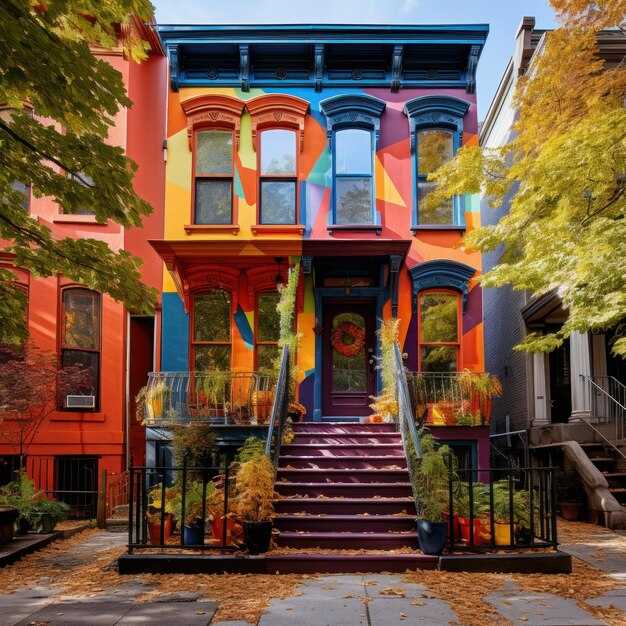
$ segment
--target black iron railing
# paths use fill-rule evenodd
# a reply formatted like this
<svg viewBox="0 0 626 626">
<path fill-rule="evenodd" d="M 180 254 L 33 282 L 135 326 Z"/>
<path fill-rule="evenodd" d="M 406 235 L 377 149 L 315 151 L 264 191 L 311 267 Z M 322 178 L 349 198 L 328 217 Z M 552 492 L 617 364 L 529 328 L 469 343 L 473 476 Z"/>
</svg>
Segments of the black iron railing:
<svg viewBox="0 0 626 626">
<path fill-rule="evenodd" d="M 450 470 L 448 511 L 449 525 L 449 546 L 451 551 L 464 550 L 521 549 L 532 548 L 557 548 L 557 523 L 554 468 L 550 467 L 503 468 Z"/>
<path fill-rule="evenodd" d="M 290 365 L 289 345 L 284 345 L 283 350 L 280 368 L 275 391 L 266 443 L 266 448 L 265 452 L 273 461 L 275 467 L 278 467 L 278 462 L 282 440 L 284 427 L 287 416 L 289 400 Z"/>
<path fill-rule="evenodd" d="M 235 475 L 227 459 L 224 465 L 217 467 L 193 467 L 185 465 L 173 467 L 129 467 L 128 534 L 128 553 L 144 548 L 206 550 L 236 550 L 242 527 L 233 505 Z M 173 478 L 171 486 L 167 486 L 169 478 Z"/>
<path fill-rule="evenodd" d="M 144 401 L 144 420 L 147 425 L 157 427 L 166 427 L 177 424 L 204 423 L 233 425 L 268 424 L 274 400 L 274 377 L 256 372 L 205 371 L 203 372 L 153 372 L 149 374 Z"/>
</svg>

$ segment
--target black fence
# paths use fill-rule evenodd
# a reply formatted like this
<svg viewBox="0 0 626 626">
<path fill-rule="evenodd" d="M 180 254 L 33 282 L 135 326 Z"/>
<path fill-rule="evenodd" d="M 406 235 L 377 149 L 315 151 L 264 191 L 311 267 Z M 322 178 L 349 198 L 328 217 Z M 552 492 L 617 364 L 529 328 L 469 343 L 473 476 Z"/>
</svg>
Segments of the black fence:
<svg viewBox="0 0 626 626">
<path fill-rule="evenodd" d="M 129 493 L 128 508 L 129 520 L 128 553 L 135 549 L 155 548 L 164 549 L 221 550 L 236 550 L 242 534 L 242 525 L 235 513 L 233 503 L 235 473 L 228 462 L 219 467 L 193 467 L 185 465 L 178 467 L 129 467 Z"/>
<path fill-rule="evenodd" d="M 510 467 L 485 469 L 458 469 L 449 482 L 449 547 L 451 551 L 462 550 L 485 550 L 543 548 L 557 548 L 557 524 L 554 467 Z"/>
</svg>

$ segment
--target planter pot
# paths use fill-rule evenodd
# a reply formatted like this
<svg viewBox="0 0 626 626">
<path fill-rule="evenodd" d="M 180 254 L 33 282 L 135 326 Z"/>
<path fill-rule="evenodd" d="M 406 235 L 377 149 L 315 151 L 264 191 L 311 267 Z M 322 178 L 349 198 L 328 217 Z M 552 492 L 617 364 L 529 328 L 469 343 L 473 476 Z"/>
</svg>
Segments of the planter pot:
<svg viewBox="0 0 626 626">
<path fill-rule="evenodd" d="M 531 545 L 533 542 L 533 537 L 531 533 L 530 528 L 524 527 L 520 527 L 516 530 L 515 537 L 516 544 L 525 545 Z"/>
<path fill-rule="evenodd" d="M 17 521 L 17 532 L 20 534 L 25 534 L 32 530 L 33 526 L 30 520 L 24 517 L 19 517 Z"/>
<path fill-rule="evenodd" d="M 229 517 L 227 518 L 226 529 L 226 544 L 223 543 L 223 530 L 224 528 L 223 517 L 216 517 L 210 521 L 212 543 L 218 545 L 227 545 L 231 543 L 231 537 L 236 528 L 236 521 Z"/>
<path fill-rule="evenodd" d="M 474 546 L 479 546 L 483 544 L 483 535 L 488 534 L 488 531 L 480 519 L 473 519 L 473 542 L 470 544 Z M 461 540 L 467 543 L 470 542 L 470 518 L 459 517 L 459 525 L 461 537 Z"/>
<path fill-rule="evenodd" d="M 37 521 L 33 524 L 35 529 L 37 533 L 42 534 L 48 534 L 53 532 L 56 525 L 56 521 L 53 516 L 47 513 L 38 513 L 37 516 Z"/>
<path fill-rule="evenodd" d="M 302 414 L 300 413 L 287 413 L 288 417 L 292 419 L 292 423 L 298 423 L 302 421 Z"/>
<path fill-rule="evenodd" d="M 161 542 L 160 538 L 161 534 L 161 524 L 159 523 L 148 521 L 148 530 L 150 543 L 154 545 L 159 545 Z M 171 535 L 172 531 L 173 516 L 169 513 L 164 516 L 163 521 L 164 530 L 163 537 L 165 543 Z"/>
<path fill-rule="evenodd" d="M 563 518 L 569 521 L 575 521 L 579 519 L 580 511 L 583 503 L 577 502 L 560 502 L 559 505 Z"/>
<path fill-rule="evenodd" d="M 204 529 L 196 526 L 189 526 L 185 525 L 183 529 L 183 541 L 184 545 L 203 545 L 204 541 Z"/>
<path fill-rule="evenodd" d="M 248 550 L 250 554 L 258 554 L 267 552 L 270 546 L 272 530 L 272 521 L 254 522 L 243 521 L 243 525 L 244 539 Z"/>
<path fill-rule="evenodd" d="M 7 543 L 13 540 L 14 527 L 14 523 L 19 516 L 19 512 L 17 508 L 9 506 L 0 506 L 0 545 Z"/>
<path fill-rule="evenodd" d="M 448 522 L 431 522 L 423 520 L 417 520 L 417 530 L 419 545 L 422 552 L 427 555 L 440 555 L 443 551 L 445 547 L 448 535 Z"/>
<path fill-rule="evenodd" d="M 514 545 L 514 540 L 515 536 L 514 531 L 512 537 L 510 525 L 507 523 L 500 523 L 494 522 L 494 537 L 496 545 Z"/>
</svg>

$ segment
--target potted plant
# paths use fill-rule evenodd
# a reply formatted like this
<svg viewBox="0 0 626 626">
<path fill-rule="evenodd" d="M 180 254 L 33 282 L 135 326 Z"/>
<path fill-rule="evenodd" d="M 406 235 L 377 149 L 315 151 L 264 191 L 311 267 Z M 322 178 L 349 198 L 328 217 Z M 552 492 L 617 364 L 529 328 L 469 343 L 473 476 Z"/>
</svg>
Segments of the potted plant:
<svg viewBox="0 0 626 626">
<path fill-rule="evenodd" d="M 247 440 L 240 454 L 240 463 L 236 478 L 237 510 L 243 521 L 244 539 L 248 550 L 252 555 L 267 552 L 270 546 L 272 530 L 272 519 L 274 515 L 273 501 L 276 496 L 274 488 L 275 476 L 274 468 L 270 459 L 264 452 L 264 447 L 252 438 Z"/>
<path fill-rule="evenodd" d="M 0 545 L 8 543 L 12 541 L 14 532 L 14 524 L 19 516 L 19 512 L 16 507 L 7 505 L 0 505 Z"/>
<path fill-rule="evenodd" d="M 164 501 L 161 500 L 163 493 L 162 484 L 156 484 L 149 493 L 149 500 L 148 509 L 146 514 L 149 537 L 151 543 L 156 545 L 161 543 L 161 525 L 163 525 L 163 542 L 167 541 L 171 535 L 173 528 L 175 516 L 179 513 L 178 507 L 180 506 L 181 490 L 177 487 L 167 487 L 165 490 L 165 496 Z M 161 513 L 163 509 L 163 516 Z"/>
<path fill-rule="evenodd" d="M 184 517 L 182 514 L 182 490 L 180 496 L 180 501 L 179 518 L 183 520 L 183 543 L 186 545 L 202 545 L 204 541 L 205 523 L 207 519 L 206 504 L 212 493 L 214 488 L 212 482 L 207 483 L 206 488 L 205 509 L 203 513 L 203 482 L 198 480 L 191 480 L 187 485 L 185 492 L 185 503 Z"/>
<path fill-rule="evenodd" d="M 370 396 L 371 402 L 369 406 L 374 412 L 374 414 L 382 416 L 381 422 L 392 422 L 398 414 L 399 408 L 394 392 L 386 386 L 382 391 L 380 396 Z"/>
<path fill-rule="evenodd" d="M 486 520 L 489 510 L 489 500 L 488 487 L 486 484 L 479 482 L 472 483 L 472 512 L 470 515 L 470 489 L 468 483 L 463 482 L 459 484 L 458 494 L 455 500 L 455 511 L 458 516 L 458 521 L 461 538 L 461 540 L 474 546 L 481 546 L 485 539 L 490 538 L 489 524 Z M 469 527 L 473 526 L 473 537 Z"/>
<path fill-rule="evenodd" d="M 32 525 L 38 533 L 51 533 L 58 522 L 67 519 L 68 514 L 70 507 L 64 502 L 43 497 L 36 501 L 33 507 L 30 517 Z"/>
<path fill-rule="evenodd" d="M 291 417 L 293 423 L 301 422 L 303 417 L 307 412 L 305 407 L 301 404 L 297 402 L 291 402 L 288 407 L 288 416 Z"/>
<path fill-rule="evenodd" d="M 22 471 L 15 480 L 1 487 L 0 488 L 0 505 L 15 507 L 18 511 L 18 516 L 15 521 L 15 525 L 17 532 L 24 534 L 32 529 L 32 515 L 36 501 L 42 497 L 43 493 L 35 489 L 35 483 L 27 477 L 25 471 Z"/>
<path fill-rule="evenodd" d="M 482 418 L 483 424 L 489 424 L 491 414 L 492 400 L 493 396 L 500 397 L 502 394 L 502 386 L 500 381 L 496 375 L 484 372 L 472 372 L 465 370 L 459 374 L 459 380 L 464 397 L 469 398 L 469 412 L 474 416 L 478 411 Z"/>
<path fill-rule="evenodd" d="M 522 543 L 529 543 L 532 538 L 528 537 L 530 522 L 530 504 L 529 491 L 522 489 L 514 490 L 511 510 L 510 484 L 508 480 L 504 479 L 494 483 L 493 492 L 494 541 L 496 545 L 512 545 L 517 542 Z M 511 532 L 511 520 L 513 524 L 513 536 Z"/>
<path fill-rule="evenodd" d="M 422 450 L 422 457 L 417 462 L 417 469 L 414 481 L 419 509 L 417 523 L 417 530 L 420 549 L 427 555 L 438 555 L 442 553 L 446 543 L 448 534 L 448 522 L 443 520 L 443 514 L 448 505 L 449 489 L 449 478 L 450 474 L 446 460 L 451 453 L 448 446 L 437 447 L 434 439 L 429 433 L 420 437 L 420 443 Z"/>
<path fill-rule="evenodd" d="M 585 496 L 583 485 L 577 472 L 571 468 L 563 470 L 558 468 L 555 476 L 557 501 L 563 518 L 570 521 L 575 521 L 579 519 L 580 514 L 580 510 L 583 505 L 583 499 Z"/>
<path fill-rule="evenodd" d="M 225 487 L 224 483 L 225 479 L 225 475 L 218 475 L 213 480 L 211 493 L 207 497 L 207 515 L 210 523 L 211 533 L 211 543 L 222 546 L 229 545 L 234 542 L 241 532 L 240 524 L 238 530 L 238 524 L 235 513 L 231 510 L 225 513 Z M 224 541 L 224 524 L 226 524 L 226 536 Z M 229 502 L 229 510 L 233 504 Z"/>
</svg>

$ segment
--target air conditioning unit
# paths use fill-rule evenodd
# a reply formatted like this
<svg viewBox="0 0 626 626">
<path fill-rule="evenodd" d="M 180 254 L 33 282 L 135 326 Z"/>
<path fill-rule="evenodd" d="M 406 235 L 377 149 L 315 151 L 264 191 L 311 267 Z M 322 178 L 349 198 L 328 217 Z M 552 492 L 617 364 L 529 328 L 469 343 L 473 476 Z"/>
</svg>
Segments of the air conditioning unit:
<svg viewBox="0 0 626 626">
<path fill-rule="evenodd" d="M 95 407 L 95 396 L 91 395 L 66 395 L 66 408 L 71 408 L 94 409 Z"/>
</svg>

